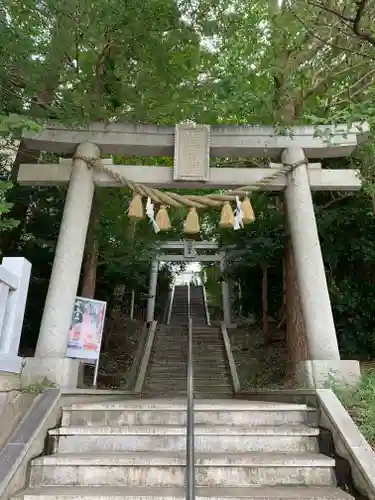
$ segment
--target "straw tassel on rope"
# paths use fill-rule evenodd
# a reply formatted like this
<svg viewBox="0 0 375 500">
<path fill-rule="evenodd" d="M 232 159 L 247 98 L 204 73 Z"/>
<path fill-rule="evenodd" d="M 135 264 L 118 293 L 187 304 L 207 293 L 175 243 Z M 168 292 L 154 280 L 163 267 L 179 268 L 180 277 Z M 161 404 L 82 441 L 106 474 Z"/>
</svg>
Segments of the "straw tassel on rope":
<svg viewBox="0 0 375 500">
<path fill-rule="evenodd" d="M 156 222 L 160 229 L 160 231 L 167 231 L 171 229 L 171 225 L 170 220 L 167 209 L 165 205 L 161 205 L 158 212 L 156 216 Z"/>
<path fill-rule="evenodd" d="M 184 232 L 187 234 L 198 234 L 200 231 L 200 227 L 198 214 L 195 207 L 189 207 L 189 212 L 184 223 Z"/>
<path fill-rule="evenodd" d="M 232 228 L 234 225 L 235 220 L 234 218 L 234 214 L 231 206 L 229 202 L 227 200 L 223 205 L 221 213 L 220 226 L 223 228 Z"/>
<path fill-rule="evenodd" d="M 128 214 L 129 218 L 135 220 L 139 220 L 143 219 L 144 215 L 144 213 L 142 199 L 141 195 L 135 192 L 132 200 L 129 206 Z"/>
<path fill-rule="evenodd" d="M 248 224 L 254 221 L 255 219 L 254 211 L 253 210 L 250 199 L 246 196 L 243 200 L 241 206 L 241 207 L 243 214 L 243 222 L 244 224 Z"/>
</svg>

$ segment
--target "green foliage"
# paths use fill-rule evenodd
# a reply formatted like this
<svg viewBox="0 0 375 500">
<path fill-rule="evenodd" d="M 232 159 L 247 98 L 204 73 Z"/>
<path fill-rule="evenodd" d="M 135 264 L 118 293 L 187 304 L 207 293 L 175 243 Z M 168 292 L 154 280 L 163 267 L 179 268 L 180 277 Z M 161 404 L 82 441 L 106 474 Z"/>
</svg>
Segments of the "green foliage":
<svg viewBox="0 0 375 500">
<path fill-rule="evenodd" d="M 371 446 L 375 447 L 375 372 L 374 369 L 363 375 L 359 386 L 352 388 L 335 388 L 336 393 L 347 410 L 350 414 L 364 436 Z"/>
<path fill-rule="evenodd" d="M 8 182 L 4 182 L 0 181 L 0 232 L 4 232 L 17 226 L 20 222 L 10 218 L 3 218 L 4 214 L 8 214 L 12 208 L 13 204 L 8 202 L 6 199 L 6 194 L 8 190 L 12 188 L 12 184 Z"/>
<path fill-rule="evenodd" d="M 29 394 L 34 394 L 38 395 L 41 394 L 47 390 L 47 389 L 56 388 L 56 384 L 50 381 L 45 377 L 34 383 L 24 387 L 21 390 L 21 392 Z"/>
<path fill-rule="evenodd" d="M 36 131 L 40 129 L 37 123 L 26 116 L 12 114 L 8 115 L 2 114 L 0 111 L 0 137 L 6 137 L 13 134 L 17 134 L 19 135 L 22 130 L 31 130 Z"/>
</svg>

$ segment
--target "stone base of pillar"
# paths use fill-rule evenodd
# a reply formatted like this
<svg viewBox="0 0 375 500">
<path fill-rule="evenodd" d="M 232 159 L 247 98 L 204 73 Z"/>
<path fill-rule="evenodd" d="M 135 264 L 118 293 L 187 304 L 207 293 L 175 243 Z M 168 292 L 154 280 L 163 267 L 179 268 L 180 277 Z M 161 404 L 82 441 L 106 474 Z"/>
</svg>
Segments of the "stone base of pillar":
<svg viewBox="0 0 375 500">
<path fill-rule="evenodd" d="M 53 383 L 62 388 L 76 388 L 78 381 L 80 360 L 68 358 L 35 358 L 26 358 L 24 366 L 21 373 L 21 386 L 24 387 L 39 382 L 46 378 L 49 382 Z"/>
<path fill-rule="evenodd" d="M 297 383 L 303 387 L 314 388 L 328 388 L 332 385 L 336 384 L 340 385 L 351 386 L 355 385 L 359 382 L 361 374 L 359 362 L 354 360 L 308 360 L 297 363 L 296 373 Z"/>
</svg>

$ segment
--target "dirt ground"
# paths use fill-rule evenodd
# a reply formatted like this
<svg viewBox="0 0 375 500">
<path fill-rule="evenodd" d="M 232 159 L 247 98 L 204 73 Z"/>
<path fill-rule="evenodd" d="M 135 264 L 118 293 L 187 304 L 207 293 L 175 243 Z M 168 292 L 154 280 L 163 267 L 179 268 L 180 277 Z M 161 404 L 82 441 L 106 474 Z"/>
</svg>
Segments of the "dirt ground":
<svg viewBox="0 0 375 500">
<path fill-rule="evenodd" d="M 240 325 L 237 329 L 233 329 L 228 331 L 230 337 L 232 350 L 242 390 L 253 389 L 259 389 L 284 388 L 288 385 L 285 382 L 285 375 L 287 355 L 285 339 L 285 335 L 274 327 L 276 326 L 270 326 L 270 332 L 271 342 L 266 342 L 262 329 L 260 325 Z"/>
</svg>

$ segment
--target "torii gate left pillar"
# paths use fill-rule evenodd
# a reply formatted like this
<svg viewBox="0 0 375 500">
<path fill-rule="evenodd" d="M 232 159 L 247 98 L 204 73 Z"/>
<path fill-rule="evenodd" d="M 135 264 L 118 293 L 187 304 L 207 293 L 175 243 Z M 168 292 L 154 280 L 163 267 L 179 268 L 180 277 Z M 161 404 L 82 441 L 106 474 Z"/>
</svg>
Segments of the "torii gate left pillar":
<svg viewBox="0 0 375 500">
<path fill-rule="evenodd" d="M 21 375 L 23 385 L 42 378 L 46 378 L 62 387 L 76 387 L 78 379 L 79 365 L 79 360 L 65 357 L 75 299 L 77 292 L 94 192 L 95 187 L 92 169 L 87 168 L 86 163 L 79 159 L 73 159 L 72 170 L 53 265 L 36 349 L 34 358 L 28 358 Z M 100 158 L 100 147 L 87 142 L 79 145 L 76 151 L 77 155 L 94 158 Z"/>
</svg>

